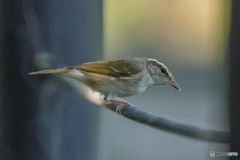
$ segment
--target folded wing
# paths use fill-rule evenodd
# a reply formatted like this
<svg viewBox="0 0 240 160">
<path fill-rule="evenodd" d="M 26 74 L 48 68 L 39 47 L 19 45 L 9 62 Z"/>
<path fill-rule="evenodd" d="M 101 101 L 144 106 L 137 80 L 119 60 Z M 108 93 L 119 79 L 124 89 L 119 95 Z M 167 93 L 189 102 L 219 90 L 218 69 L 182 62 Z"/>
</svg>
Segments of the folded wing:
<svg viewBox="0 0 240 160">
<path fill-rule="evenodd" d="M 77 70 L 81 70 L 83 72 L 88 72 L 100 74 L 107 75 L 114 77 L 128 77 L 132 75 L 140 72 L 144 69 L 144 65 L 140 64 L 145 62 L 134 59 L 121 59 L 123 60 L 105 61 L 101 61 L 85 63 L 79 66 L 67 67 L 67 69 L 71 69 L 76 68 Z"/>
</svg>

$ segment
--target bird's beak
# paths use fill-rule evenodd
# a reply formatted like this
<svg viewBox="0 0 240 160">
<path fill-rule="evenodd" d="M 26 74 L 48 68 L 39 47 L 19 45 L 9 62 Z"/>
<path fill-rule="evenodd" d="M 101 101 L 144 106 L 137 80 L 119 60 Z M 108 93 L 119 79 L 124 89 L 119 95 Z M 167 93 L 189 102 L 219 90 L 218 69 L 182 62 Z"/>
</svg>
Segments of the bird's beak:
<svg viewBox="0 0 240 160">
<path fill-rule="evenodd" d="M 181 91 L 181 90 L 180 86 L 174 81 L 170 80 L 169 79 L 168 84 L 172 86 L 176 89 L 180 91 Z"/>
</svg>

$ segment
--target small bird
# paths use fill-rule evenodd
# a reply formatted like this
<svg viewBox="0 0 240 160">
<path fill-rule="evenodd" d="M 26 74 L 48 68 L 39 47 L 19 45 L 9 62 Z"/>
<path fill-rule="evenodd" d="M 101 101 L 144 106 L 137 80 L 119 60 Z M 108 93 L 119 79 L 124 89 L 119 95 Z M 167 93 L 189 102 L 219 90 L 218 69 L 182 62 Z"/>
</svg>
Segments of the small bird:
<svg viewBox="0 0 240 160">
<path fill-rule="evenodd" d="M 173 76 L 168 67 L 164 64 L 160 62 L 155 59 L 145 58 L 129 58 L 127 59 L 123 59 L 107 61 L 98 61 L 94 62 L 84 63 L 78 66 L 73 66 L 60 69 L 43 70 L 29 73 L 29 75 L 52 74 L 59 74 L 65 77 L 71 78 L 77 80 L 90 87 L 94 91 L 96 91 L 104 95 L 104 100 L 107 102 L 118 103 L 122 104 L 117 107 L 116 112 L 120 114 L 122 109 L 127 106 L 132 105 L 127 102 L 116 97 L 127 97 L 139 94 L 146 90 L 148 88 L 155 85 L 164 85 L 168 84 L 181 91 L 180 87 L 175 81 Z"/>
</svg>

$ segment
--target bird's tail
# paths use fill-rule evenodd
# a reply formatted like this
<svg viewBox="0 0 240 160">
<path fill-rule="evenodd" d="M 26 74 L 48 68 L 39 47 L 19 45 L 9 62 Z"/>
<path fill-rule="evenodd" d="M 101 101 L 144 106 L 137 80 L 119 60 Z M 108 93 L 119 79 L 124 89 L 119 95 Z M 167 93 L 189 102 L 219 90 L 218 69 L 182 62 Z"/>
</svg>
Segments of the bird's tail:
<svg viewBox="0 0 240 160">
<path fill-rule="evenodd" d="M 63 74 L 68 72 L 70 70 L 66 68 L 67 69 L 58 69 L 44 70 L 39 71 L 35 72 L 28 73 L 29 75 L 33 75 L 48 74 Z"/>
</svg>

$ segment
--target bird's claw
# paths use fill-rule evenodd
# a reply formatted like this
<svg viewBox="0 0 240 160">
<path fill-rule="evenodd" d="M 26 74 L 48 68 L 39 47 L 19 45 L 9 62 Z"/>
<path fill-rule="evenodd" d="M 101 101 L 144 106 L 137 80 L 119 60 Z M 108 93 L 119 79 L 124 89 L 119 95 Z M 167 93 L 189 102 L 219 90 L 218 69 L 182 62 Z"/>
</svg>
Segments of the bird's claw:
<svg viewBox="0 0 240 160">
<path fill-rule="evenodd" d="M 134 106 L 127 102 L 124 104 L 119 105 L 116 109 L 116 113 L 120 114 L 121 115 L 122 115 L 121 110 L 122 112 L 122 109 L 128 106 Z"/>
<path fill-rule="evenodd" d="M 122 100 L 118 98 L 115 100 L 109 100 L 108 102 L 116 103 L 120 103 L 120 104 L 116 109 L 116 113 L 120 114 L 121 115 L 122 115 L 121 110 L 122 112 L 122 109 L 128 106 L 134 106 L 126 101 Z"/>
</svg>

